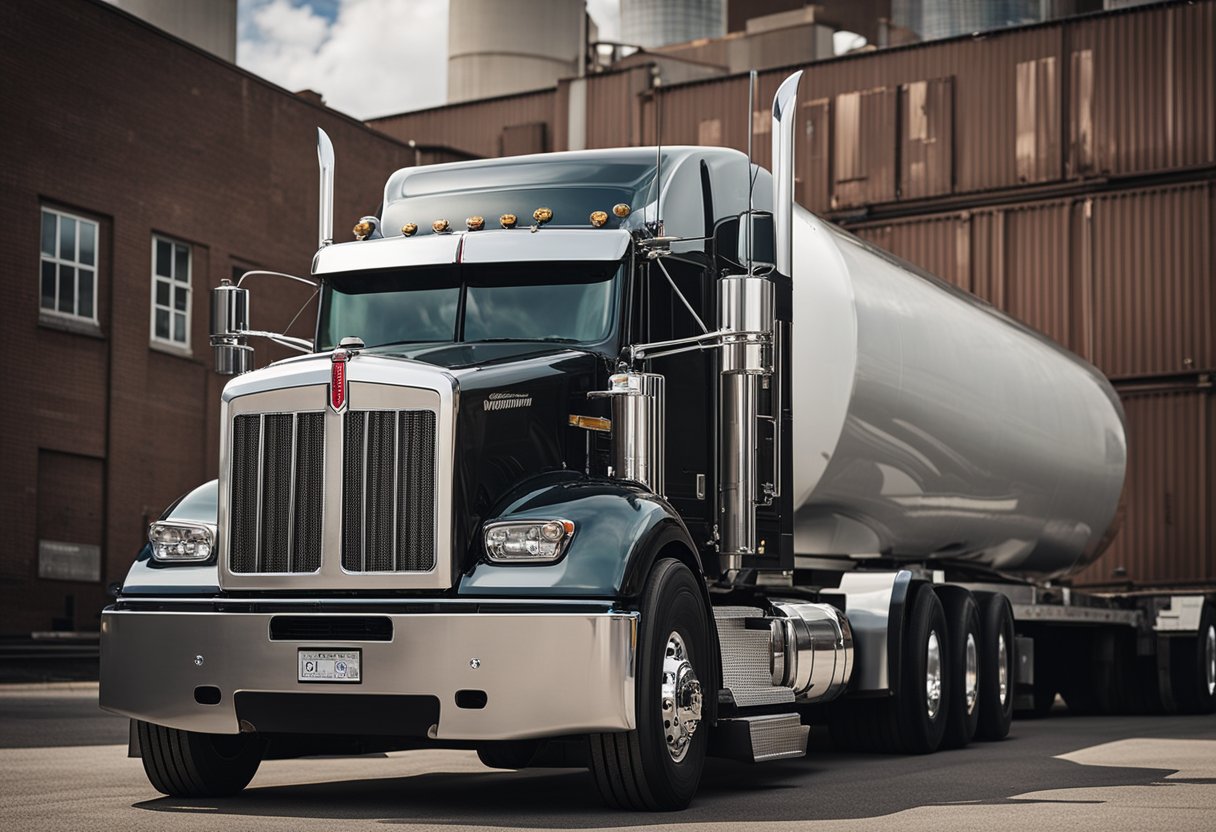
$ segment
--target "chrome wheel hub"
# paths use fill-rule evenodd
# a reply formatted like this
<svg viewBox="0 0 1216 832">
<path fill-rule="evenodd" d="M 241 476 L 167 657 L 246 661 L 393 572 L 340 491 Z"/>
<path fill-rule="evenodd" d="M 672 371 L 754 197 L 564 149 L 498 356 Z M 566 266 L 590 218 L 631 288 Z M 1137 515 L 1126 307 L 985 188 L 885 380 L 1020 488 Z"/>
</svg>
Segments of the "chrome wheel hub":
<svg viewBox="0 0 1216 832">
<path fill-rule="evenodd" d="M 1008 652 L 1005 637 L 1002 633 L 998 635 L 998 666 L 997 670 L 998 676 L 999 700 L 1003 708 L 1006 703 L 1008 696 L 1008 678 L 1009 674 L 1008 663 Z"/>
<path fill-rule="evenodd" d="M 1206 672 L 1206 682 L 1209 696 L 1216 695 L 1216 625 L 1209 625 L 1205 637 L 1205 646 L 1204 661 Z"/>
<path fill-rule="evenodd" d="M 973 633 L 968 633 L 966 641 L 965 672 L 965 699 L 966 711 L 968 715 L 973 714 L 978 700 L 978 651 L 976 641 Z"/>
<path fill-rule="evenodd" d="M 926 697 L 928 718 L 932 720 L 936 718 L 941 707 L 942 684 L 941 646 L 939 638 L 935 630 L 930 632 L 927 642 L 926 667 Z"/>
<path fill-rule="evenodd" d="M 702 689 L 688 656 L 688 652 L 680 633 L 672 632 L 669 636 L 664 654 L 660 703 L 667 750 L 673 760 L 679 762 L 684 758 L 701 719 L 702 709 Z"/>
</svg>

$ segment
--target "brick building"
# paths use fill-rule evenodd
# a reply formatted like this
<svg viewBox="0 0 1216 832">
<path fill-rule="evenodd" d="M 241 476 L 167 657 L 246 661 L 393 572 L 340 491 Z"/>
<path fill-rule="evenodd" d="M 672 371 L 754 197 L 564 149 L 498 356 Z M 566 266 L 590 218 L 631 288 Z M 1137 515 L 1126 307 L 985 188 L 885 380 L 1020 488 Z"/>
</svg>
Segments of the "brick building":
<svg viewBox="0 0 1216 832">
<path fill-rule="evenodd" d="M 51 629 L 96 630 L 106 584 L 122 577 L 144 539 L 147 523 L 181 493 L 216 475 L 220 378 L 211 372 L 208 290 L 222 279 L 252 267 L 307 275 L 317 240 L 316 126 L 329 132 L 337 152 L 335 216 L 339 228 L 376 208 L 387 172 L 415 162 L 416 150 L 301 96 L 295 96 L 100 1 L 11 5 L 0 28 L 0 144 L 8 156 L 0 171 L 0 260 L 3 264 L 0 342 L 10 362 L 10 390 L 17 395 L 0 417 L 4 464 L 0 488 L 0 635 Z M 285 281 L 268 281 L 253 292 L 253 323 L 267 329 L 284 328 L 312 291 Z M 302 313 L 290 332 L 310 337 L 315 310 Z M 258 344 L 260 362 L 284 354 Z"/>
</svg>

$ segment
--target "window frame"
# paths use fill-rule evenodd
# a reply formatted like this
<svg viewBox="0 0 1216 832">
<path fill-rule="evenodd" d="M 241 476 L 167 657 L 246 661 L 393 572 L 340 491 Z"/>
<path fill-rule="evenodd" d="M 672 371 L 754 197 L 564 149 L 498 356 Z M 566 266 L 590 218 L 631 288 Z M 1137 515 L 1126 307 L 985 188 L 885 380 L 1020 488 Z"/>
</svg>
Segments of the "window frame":
<svg viewBox="0 0 1216 832">
<path fill-rule="evenodd" d="M 192 354 L 191 340 L 193 292 L 193 245 L 183 240 L 154 231 L 151 235 L 150 257 L 150 289 L 149 336 L 151 346 L 183 354 Z M 157 272 L 157 242 L 167 243 L 170 247 L 170 276 L 164 276 Z M 156 329 L 156 312 L 162 308 L 169 312 L 169 338 L 158 336 Z M 176 274 L 176 246 L 184 247 L 186 251 L 186 278 L 183 282 Z M 180 311 L 185 313 L 185 337 L 182 342 L 173 338 L 175 316 Z M 161 280 L 170 286 L 169 304 L 164 307 L 160 306 L 157 299 L 157 288 Z M 184 284 L 186 291 L 186 305 L 184 310 L 177 310 L 174 304 L 174 290 Z"/>
<path fill-rule="evenodd" d="M 98 299 L 98 290 L 101 256 L 101 242 L 100 223 L 94 219 L 46 204 L 40 204 L 39 219 L 39 266 L 37 271 L 39 315 L 99 328 Z M 62 265 L 75 269 L 75 310 L 80 308 L 80 272 L 83 265 L 93 272 L 91 315 L 87 316 L 74 311 L 70 312 L 59 310 L 59 303 L 61 282 L 59 269 Z M 77 225 L 74 243 L 74 260 L 68 261 L 59 255 L 59 246 L 61 222 L 63 218 L 72 219 Z M 42 306 L 42 266 L 46 261 L 55 265 L 55 294 L 53 307 Z M 94 263 L 84 265 L 80 260 L 80 224 L 87 224 L 93 228 L 94 252 Z M 56 217 L 53 247 L 55 252 L 49 256 L 42 249 L 42 225 L 44 214 L 50 214 Z"/>
</svg>

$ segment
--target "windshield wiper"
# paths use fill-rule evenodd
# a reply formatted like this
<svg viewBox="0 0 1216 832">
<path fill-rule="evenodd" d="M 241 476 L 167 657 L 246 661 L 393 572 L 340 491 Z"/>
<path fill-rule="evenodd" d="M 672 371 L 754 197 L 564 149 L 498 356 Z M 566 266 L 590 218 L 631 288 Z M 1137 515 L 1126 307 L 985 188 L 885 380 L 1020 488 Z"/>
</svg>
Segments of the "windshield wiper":
<svg viewBox="0 0 1216 832">
<path fill-rule="evenodd" d="M 520 343 L 538 342 L 576 344 L 583 343 L 578 339 L 558 337 L 522 338 L 496 337 L 472 340 L 461 342 L 470 344 L 481 343 L 505 343 L 509 342 Z"/>
</svg>

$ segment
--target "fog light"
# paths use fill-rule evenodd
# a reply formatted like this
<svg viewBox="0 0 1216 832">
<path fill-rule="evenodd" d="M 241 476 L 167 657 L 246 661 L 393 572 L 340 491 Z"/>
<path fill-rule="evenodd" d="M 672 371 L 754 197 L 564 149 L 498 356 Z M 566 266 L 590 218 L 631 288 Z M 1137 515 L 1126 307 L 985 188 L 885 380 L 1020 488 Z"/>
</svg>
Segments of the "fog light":
<svg viewBox="0 0 1216 832">
<path fill-rule="evenodd" d="M 215 533 L 213 529 L 203 524 L 164 522 L 156 522 L 150 525 L 148 536 L 154 559 L 161 562 L 196 562 L 209 560 L 214 548 Z"/>
<path fill-rule="evenodd" d="M 485 547 L 488 558 L 496 562 L 554 562 L 562 557 L 576 528 L 571 521 L 559 519 L 538 520 L 504 521 L 487 524 L 484 534 Z"/>
</svg>

